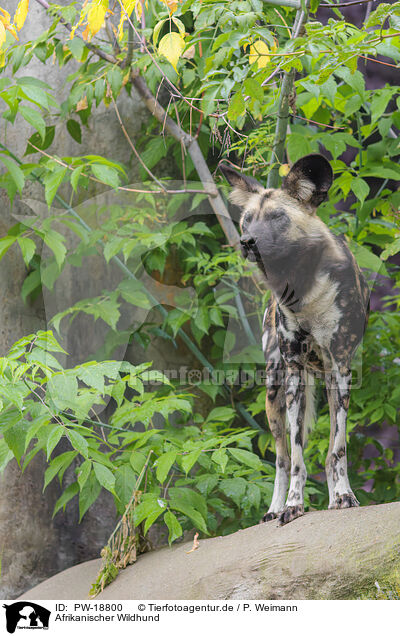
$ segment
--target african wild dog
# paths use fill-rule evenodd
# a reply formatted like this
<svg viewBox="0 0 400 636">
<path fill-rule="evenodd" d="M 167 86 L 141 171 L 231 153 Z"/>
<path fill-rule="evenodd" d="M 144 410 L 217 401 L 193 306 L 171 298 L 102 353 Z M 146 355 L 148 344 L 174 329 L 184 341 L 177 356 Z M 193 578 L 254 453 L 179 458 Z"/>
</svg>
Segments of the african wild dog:
<svg viewBox="0 0 400 636">
<path fill-rule="evenodd" d="M 330 412 L 331 429 L 329 449 L 326 461 L 326 470 L 329 493 L 329 508 L 345 508 L 359 505 L 350 487 L 347 472 L 346 445 L 346 421 L 350 394 L 352 357 L 363 335 L 368 317 L 369 288 L 344 240 L 334 235 L 316 215 L 317 206 L 325 200 L 333 178 L 331 166 L 322 155 L 312 154 L 300 159 L 292 166 L 280 189 L 265 189 L 255 180 L 243 175 L 224 165 L 220 169 L 233 188 L 229 199 L 243 209 L 240 222 L 242 235 L 240 240 L 243 254 L 248 260 L 256 262 L 265 276 L 272 295 L 264 317 L 263 347 L 266 359 L 267 387 L 266 411 L 270 428 L 276 443 L 276 472 L 273 499 L 263 521 L 277 518 L 281 526 L 304 513 L 304 489 L 306 474 L 303 452 L 307 431 L 314 417 L 313 378 L 323 375 L 326 383 Z M 287 416 L 290 433 L 291 459 L 288 450 L 285 420 Z M 289 493 L 286 497 L 290 475 Z"/>
</svg>

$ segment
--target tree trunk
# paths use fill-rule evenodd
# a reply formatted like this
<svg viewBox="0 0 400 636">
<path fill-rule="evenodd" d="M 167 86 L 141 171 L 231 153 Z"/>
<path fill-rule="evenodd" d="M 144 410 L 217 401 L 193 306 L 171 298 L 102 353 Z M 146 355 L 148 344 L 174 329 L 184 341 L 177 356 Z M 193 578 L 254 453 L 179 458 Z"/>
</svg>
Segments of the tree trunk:
<svg viewBox="0 0 400 636">
<path fill-rule="evenodd" d="M 278 527 L 275 521 L 249 528 L 228 536 L 202 540 L 197 550 L 187 553 L 191 546 L 187 543 L 156 551 L 140 556 L 138 562 L 120 573 L 116 580 L 99 595 L 98 599 L 157 599 L 162 600 L 183 599 L 354 599 L 373 591 L 375 581 L 385 584 L 397 583 L 400 560 L 400 502 L 360 508 L 312 512 L 283 527 Z M 38 599 L 85 599 L 100 567 L 100 559 L 81 564 L 55 576 L 33 589 L 21 598 Z"/>
</svg>

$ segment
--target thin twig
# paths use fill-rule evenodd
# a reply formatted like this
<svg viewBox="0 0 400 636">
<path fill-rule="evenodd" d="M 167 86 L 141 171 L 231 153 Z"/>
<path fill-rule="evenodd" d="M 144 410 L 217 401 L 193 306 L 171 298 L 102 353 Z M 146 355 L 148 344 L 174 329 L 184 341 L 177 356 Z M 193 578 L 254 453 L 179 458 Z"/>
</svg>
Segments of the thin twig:
<svg viewBox="0 0 400 636">
<path fill-rule="evenodd" d="M 338 4 L 332 3 L 322 3 L 318 6 L 321 7 L 325 7 L 333 9 L 334 8 L 352 6 L 361 4 L 365 4 L 371 2 L 371 0 L 354 0 L 354 1 L 343 3 L 336 3 Z"/>
<path fill-rule="evenodd" d="M 198 193 L 213 196 L 214 193 L 206 190 L 194 189 L 189 189 L 171 190 L 167 189 L 161 184 L 161 190 L 147 190 L 134 188 L 123 186 L 118 186 L 116 190 L 120 191 L 150 194 L 177 194 Z M 75 168 L 69 165 L 58 158 L 47 153 L 43 150 L 37 147 L 33 143 L 29 143 L 35 150 L 68 170 L 73 171 Z M 82 174 L 90 180 L 100 184 L 105 185 L 102 181 L 92 176 Z"/>
<path fill-rule="evenodd" d="M 136 157 L 140 163 L 147 173 L 152 179 L 166 193 L 167 189 L 162 183 L 151 171 L 145 164 L 137 150 L 124 125 L 117 105 L 113 95 L 112 96 L 112 101 L 115 112 L 122 131 Z"/>
<path fill-rule="evenodd" d="M 344 130 L 347 128 L 345 127 L 339 127 L 321 123 L 314 120 L 302 117 L 296 114 L 292 117 L 296 118 L 315 124 L 319 126 L 329 128 L 335 130 Z"/>
<path fill-rule="evenodd" d="M 121 54 L 121 50 L 117 39 L 111 25 L 110 24 L 110 20 L 109 16 L 106 16 L 105 21 L 105 31 L 106 29 L 107 36 L 112 47 L 115 55 Z"/>
<path fill-rule="evenodd" d="M 368 56 L 362 55 L 360 55 L 358 56 L 366 60 L 373 62 L 390 67 L 399 69 L 398 68 L 400 67 L 397 65 L 396 65 L 372 58 Z"/>
</svg>

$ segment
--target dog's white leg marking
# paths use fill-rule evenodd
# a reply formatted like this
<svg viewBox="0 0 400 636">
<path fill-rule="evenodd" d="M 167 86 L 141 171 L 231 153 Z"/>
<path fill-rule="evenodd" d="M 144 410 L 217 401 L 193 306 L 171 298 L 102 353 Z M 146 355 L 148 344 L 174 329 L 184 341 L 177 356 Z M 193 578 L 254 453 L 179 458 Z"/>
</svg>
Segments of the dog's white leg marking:
<svg viewBox="0 0 400 636">
<path fill-rule="evenodd" d="M 351 488 L 348 477 L 347 468 L 346 439 L 346 427 L 351 385 L 351 370 L 347 368 L 335 368 L 332 372 L 331 377 L 327 376 L 326 380 L 330 412 L 331 429 L 329 450 L 326 460 L 326 470 L 329 492 L 329 508 L 345 508 L 358 506 L 359 504 Z"/>
<path fill-rule="evenodd" d="M 266 410 L 269 426 L 275 441 L 276 455 L 276 470 L 273 495 L 270 507 L 268 511 L 263 518 L 263 521 L 268 521 L 275 518 L 282 512 L 284 508 L 288 485 L 290 469 L 290 462 L 287 441 L 285 415 L 286 410 L 284 390 L 284 386 L 282 386 L 282 379 L 278 377 L 276 369 L 267 374 L 267 387 Z"/>
<path fill-rule="evenodd" d="M 290 431 L 291 451 L 291 472 L 289 490 L 284 510 L 279 517 L 279 521 L 281 525 L 286 523 L 304 514 L 304 490 L 307 474 L 303 456 L 304 432 L 304 424 L 306 405 L 306 401 L 304 381 L 304 372 L 295 366 L 288 366 L 286 374 L 286 399 L 287 413 Z"/>
</svg>

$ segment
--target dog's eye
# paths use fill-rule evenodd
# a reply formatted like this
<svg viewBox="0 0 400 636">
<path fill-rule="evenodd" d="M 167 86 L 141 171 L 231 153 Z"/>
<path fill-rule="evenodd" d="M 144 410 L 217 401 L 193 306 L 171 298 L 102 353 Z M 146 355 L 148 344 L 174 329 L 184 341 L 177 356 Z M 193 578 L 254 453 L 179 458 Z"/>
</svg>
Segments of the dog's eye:
<svg viewBox="0 0 400 636">
<path fill-rule="evenodd" d="M 243 216 L 241 221 L 241 225 L 242 229 L 246 228 L 251 222 L 253 217 L 253 213 L 251 212 L 245 212 Z"/>
<path fill-rule="evenodd" d="M 277 208 L 268 212 L 268 218 L 272 220 L 284 218 L 287 216 L 285 210 L 281 208 Z"/>
</svg>

